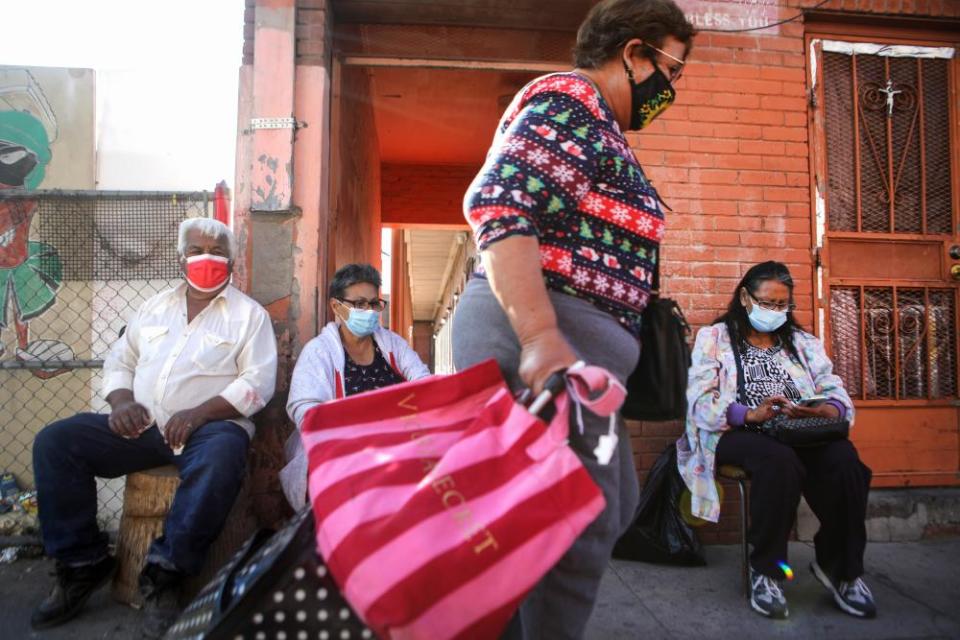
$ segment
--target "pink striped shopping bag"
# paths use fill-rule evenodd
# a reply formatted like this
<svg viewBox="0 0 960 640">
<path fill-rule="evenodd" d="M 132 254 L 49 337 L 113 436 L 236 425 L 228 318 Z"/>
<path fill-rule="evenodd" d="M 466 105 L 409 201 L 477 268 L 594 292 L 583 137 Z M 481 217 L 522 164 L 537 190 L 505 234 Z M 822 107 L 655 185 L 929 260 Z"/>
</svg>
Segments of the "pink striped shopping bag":
<svg viewBox="0 0 960 640">
<path fill-rule="evenodd" d="M 350 604 L 379 637 L 398 639 L 496 638 L 524 597 L 604 508 L 604 497 L 567 443 L 570 394 L 563 392 L 556 398 L 556 415 L 548 426 L 515 400 L 492 359 L 455 375 L 428 378 L 320 405 L 308 412 L 302 436 L 309 459 L 309 490 L 316 520 L 318 548 Z M 590 389 L 621 387 L 602 369 L 587 367 L 567 376 L 582 397 Z M 618 408 L 622 395 L 612 405 L 607 401 L 607 413 Z M 599 414 L 596 402 L 585 403 Z"/>
</svg>

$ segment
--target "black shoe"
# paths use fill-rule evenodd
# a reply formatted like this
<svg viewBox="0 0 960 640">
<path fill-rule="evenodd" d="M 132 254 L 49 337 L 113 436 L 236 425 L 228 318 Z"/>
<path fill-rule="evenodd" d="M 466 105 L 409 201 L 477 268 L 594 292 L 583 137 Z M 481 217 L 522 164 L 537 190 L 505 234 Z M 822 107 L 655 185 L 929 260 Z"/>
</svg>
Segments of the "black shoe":
<svg viewBox="0 0 960 640">
<path fill-rule="evenodd" d="M 79 567 L 68 567 L 58 562 L 55 569 L 56 583 L 50 593 L 33 612 L 31 619 L 31 625 L 34 630 L 40 630 L 63 624 L 79 614 L 87 600 L 94 591 L 108 582 L 117 568 L 115 558 L 108 556 L 95 564 Z"/>
<path fill-rule="evenodd" d="M 165 569 L 156 564 L 148 564 L 141 573 L 139 580 L 140 591 L 144 598 L 143 619 L 141 630 L 144 638 L 155 640 L 163 637 L 169 627 L 174 623 L 181 613 L 179 602 L 182 582 L 184 577 L 182 573 Z"/>
<path fill-rule="evenodd" d="M 787 602 L 781 586 L 778 581 L 757 572 L 750 568 L 751 591 L 750 604 L 752 609 L 765 616 L 776 619 L 786 619 L 789 614 Z"/>
<path fill-rule="evenodd" d="M 877 612 L 872 593 L 860 576 L 853 581 L 840 581 L 835 584 L 815 561 L 809 566 L 814 575 L 833 596 L 835 604 L 844 612 L 856 617 L 867 618 L 872 618 L 876 617 Z"/>
</svg>

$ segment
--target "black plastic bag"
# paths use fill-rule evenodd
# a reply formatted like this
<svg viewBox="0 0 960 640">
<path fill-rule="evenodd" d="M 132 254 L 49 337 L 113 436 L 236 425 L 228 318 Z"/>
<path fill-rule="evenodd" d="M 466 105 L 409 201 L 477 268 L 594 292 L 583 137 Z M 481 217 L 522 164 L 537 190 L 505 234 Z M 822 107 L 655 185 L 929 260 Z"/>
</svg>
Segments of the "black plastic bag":
<svg viewBox="0 0 960 640">
<path fill-rule="evenodd" d="M 613 558 L 685 566 L 706 566 L 703 548 L 694 530 L 684 520 L 680 511 L 680 501 L 686 486 L 678 471 L 676 445 L 672 443 L 659 457 L 652 468 L 641 493 L 634 519 L 630 526 L 617 542 L 613 551 Z"/>
</svg>

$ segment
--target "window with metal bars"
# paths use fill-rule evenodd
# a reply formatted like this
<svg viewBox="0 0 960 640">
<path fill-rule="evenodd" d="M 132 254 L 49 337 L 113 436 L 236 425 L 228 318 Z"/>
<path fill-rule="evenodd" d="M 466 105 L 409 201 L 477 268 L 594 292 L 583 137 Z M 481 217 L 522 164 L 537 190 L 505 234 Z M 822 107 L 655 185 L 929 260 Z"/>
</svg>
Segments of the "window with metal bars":
<svg viewBox="0 0 960 640">
<path fill-rule="evenodd" d="M 949 137 L 949 59 L 900 57 L 824 51 L 822 56 L 828 181 L 828 227 L 832 231 L 923 234 L 951 234 L 952 203 Z"/>
<path fill-rule="evenodd" d="M 830 320 L 832 337 L 834 370 L 843 380 L 851 397 L 863 399 L 937 399 L 957 396 L 956 363 L 955 296 L 953 289 L 898 287 L 836 286 L 830 290 Z"/>
</svg>

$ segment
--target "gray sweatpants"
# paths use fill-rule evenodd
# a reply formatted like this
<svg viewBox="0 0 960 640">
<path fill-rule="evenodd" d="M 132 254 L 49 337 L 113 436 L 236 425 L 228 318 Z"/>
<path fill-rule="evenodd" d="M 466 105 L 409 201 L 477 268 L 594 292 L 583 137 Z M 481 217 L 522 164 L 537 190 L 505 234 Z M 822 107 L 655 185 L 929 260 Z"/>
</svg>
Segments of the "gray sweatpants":
<svg viewBox="0 0 960 640">
<path fill-rule="evenodd" d="M 598 588 L 616 540 L 631 522 L 638 499 L 638 485 L 629 439 L 621 418 L 618 425 L 619 448 L 608 465 L 601 466 L 591 453 L 601 435 L 607 433 L 610 421 L 583 409 L 584 438 L 574 438 L 577 427 L 575 413 L 571 411 L 571 434 L 575 451 L 606 498 L 606 507 L 553 568 L 543 577 L 523 603 L 504 634 L 503 638 L 556 640 L 581 638 L 593 609 Z M 490 358 L 496 359 L 509 386 L 516 392 L 524 387 L 518 376 L 520 344 L 486 279 L 473 278 L 468 284 L 456 310 L 453 328 L 453 354 L 455 366 L 459 370 Z M 612 317 L 582 299 L 550 291 L 560 330 L 584 362 L 606 368 L 624 383 L 639 359 L 639 343 Z"/>
</svg>

